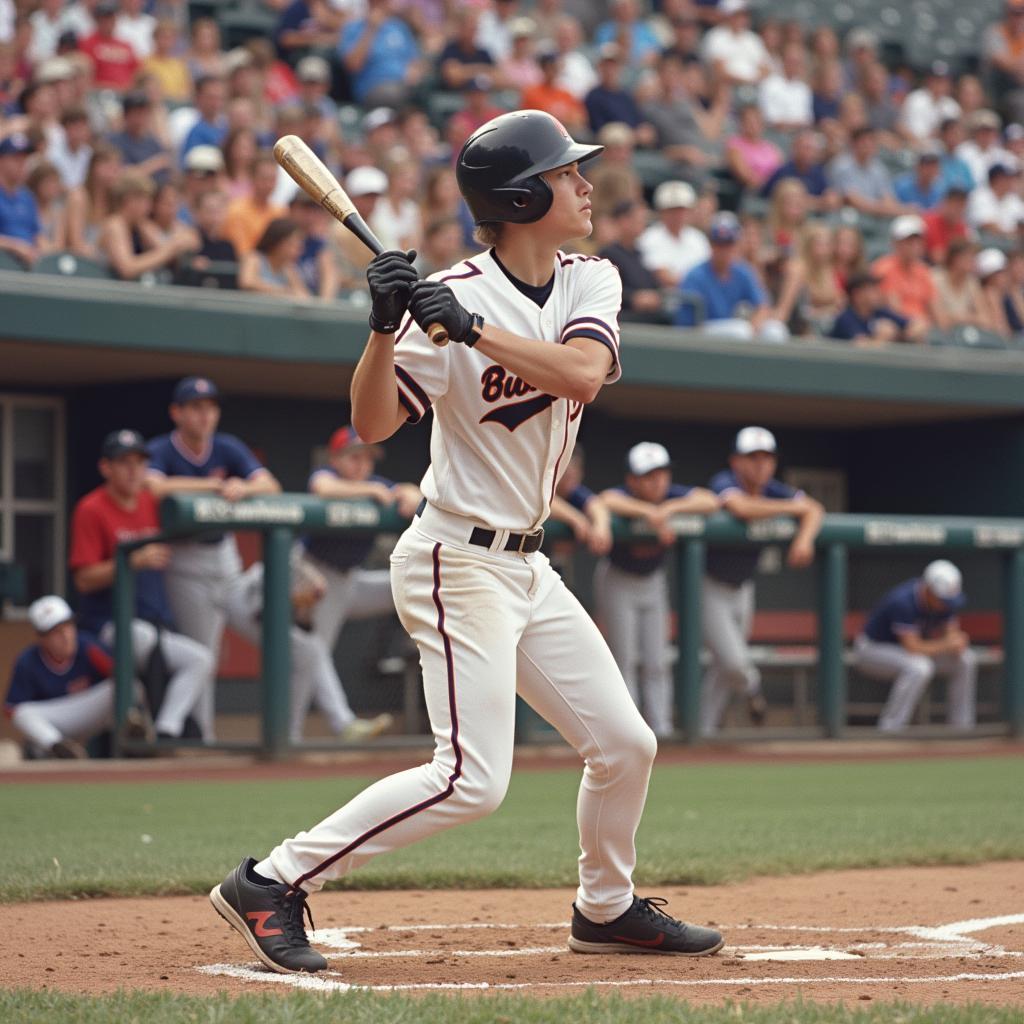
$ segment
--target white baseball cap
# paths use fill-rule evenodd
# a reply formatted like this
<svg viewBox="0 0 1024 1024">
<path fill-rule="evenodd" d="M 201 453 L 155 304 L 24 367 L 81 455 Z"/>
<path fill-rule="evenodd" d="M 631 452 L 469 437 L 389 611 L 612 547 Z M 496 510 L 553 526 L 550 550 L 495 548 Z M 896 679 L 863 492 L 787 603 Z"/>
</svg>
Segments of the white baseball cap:
<svg viewBox="0 0 1024 1024">
<path fill-rule="evenodd" d="M 975 261 L 975 270 L 979 278 L 983 280 L 995 273 L 1005 269 L 1006 263 L 1006 255 L 998 248 L 986 248 L 977 254 Z"/>
<path fill-rule="evenodd" d="M 658 469 L 665 468 L 671 466 L 671 458 L 666 448 L 661 444 L 654 442 L 640 442 L 631 448 L 627 457 L 627 466 L 630 473 L 636 476 L 643 476 Z"/>
<path fill-rule="evenodd" d="M 216 146 L 205 144 L 191 147 L 184 159 L 184 166 L 186 171 L 216 173 L 224 170 L 224 161 L 221 152 Z"/>
<path fill-rule="evenodd" d="M 683 181 L 667 181 L 660 184 L 654 192 L 653 201 L 654 208 L 659 211 L 676 208 L 692 209 L 696 205 L 697 195 L 692 185 Z"/>
<path fill-rule="evenodd" d="M 345 190 L 350 197 L 356 197 L 370 195 L 383 195 L 388 189 L 388 179 L 385 173 L 376 167 L 368 166 L 362 166 L 352 170 L 345 179 Z"/>
<path fill-rule="evenodd" d="M 913 214 L 907 214 L 898 217 L 893 221 L 890 230 L 890 236 L 892 240 L 899 241 L 916 236 L 925 236 L 925 224 L 920 216 Z"/>
<path fill-rule="evenodd" d="M 749 10 L 749 5 L 747 0 L 721 0 L 718 6 L 718 11 L 724 16 L 729 16 L 733 14 Z"/>
<path fill-rule="evenodd" d="M 72 620 L 74 616 L 70 607 L 64 599 L 56 595 L 50 595 L 38 599 L 29 606 L 28 613 L 29 622 L 38 634 L 44 634 L 49 632 L 60 624 Z"/>
<path fill-rule="evenodd" d="M 960 570 L 951 562 L 947 560 L 937 560 L 928 564 L 924 570 L 923 581 L 930 592 L 936 597 L 945 602 L 954 602 L 962 595 L 962 576 Z"/>
<path fill-rule="evenodd" d="M 777 443 L 773 434 L 765 428 L 757 426 L 748 426 L 739 431 L 735 439 L 734 454 L 746 455 L 756 452 L 764 452 L 775 453 L 777 449 Z"/>
</svg>

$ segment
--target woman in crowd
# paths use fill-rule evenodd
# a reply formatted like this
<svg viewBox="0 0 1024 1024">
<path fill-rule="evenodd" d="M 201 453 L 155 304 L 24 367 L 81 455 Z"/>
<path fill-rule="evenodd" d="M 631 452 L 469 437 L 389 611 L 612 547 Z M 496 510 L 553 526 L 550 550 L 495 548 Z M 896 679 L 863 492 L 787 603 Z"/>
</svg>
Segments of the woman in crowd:
<svg viewBox="0 0 1024 1024">
<path fill-rule="evenodd" d="M 823 334 L 844 306 L 844 292 L 839 282 L 835 264 L 835 248 L 832 230 L 825 224 L 818 222 L 809 225 L 803 235 L 798 254 L 786 263 L 773 318 L 787 324 L 794 335 Z"/>
<path fill-rule="evenodd" d="M 97 144 L 90 159 L 89 167 L 84 184 L 70 192 L 67 202 L 67 247 L 77 255 L 89 258 L 99 258 L 101 254 L 97 244 L 102 226 L 113 209 L 113 191 L 122 171 L 121 155 L 117 149 L 107 144 Z"/>
<path fill-rule="evenodd" d="M 295 220 L 282 216 L 270 222 L 253 251 L 244 255 L 240 265 L 238 281 L 240 289 L 264 294 L 300 298 L 309 298 L 309 292 L 302 279 L 297 262 L 302 252 L 303 241 L 300 229 Z"/>
<path fill-rule="evenodd" d="M 752 103 L 740 108 L 738 133 L 729 139 L 726 146 L 726 161 L 731 174 L 742 187 L 751 191 L 757 191 L 784 161 L 783 155 L 776 145 L 764 137 L 763 117 L 757 105 Z"/>
<path fill-rule="evenodd" d="M 1013 332 L 1007 316 L 1008 277 L 1006 256 L 999 250 L 992 247 L 979 252 L 975 258 L 975 271 L 980 281 L 984 305 L 984 313 L 990 329 L 1005 338 L 1009 338 Z"/>
<path fill-rule="evenodd" d="M 419 247 L 422 239 L 422 219 L 417 199 L 420 187 L 420 176 L 417 166 L 404 157 L 400 160 L 393 160 L 385 170 L 388 176 L 388 190 L 377 203 L 370 223 L 386 249 L 406 250 Z"/>
<path fill-rule="evenodd" d="M 854 225 L 841 225 L 835 230 L 833 251 L 834 257 L 834 266 L 839 286 L 845 290 L 848 281 L 866 269 L 866 256 L 862 234 Z"/>
<path fill-rule="evenodd" d="M 53 164 L 42 162 L 35 166 L 28 176 L 27 185 L 35 198 L 40 226 L 40 236 L 39 249 L 41 254 L 62 251 L 67 247 L 67 229 L 65 192 L 59 172 Z"/>
<path fill-rule="evenodd" d="M 255 130 L 249 127 L 238 127 L 229 131 L 222 146 L 225 170 L 224 190 L 231 200 L 249 197 L 252 188 L 250 170 L 253 161 L 259 150 L 258 140 Z"/>
<path fill-rule="evenodd" d="M 191 44 L 186 55 L 187 67 L 193 81 L 197 81 L 201 78 L 210 76 L 223 77 L 226 71 L 225 54 L 221 49 L 220 30 L 216 21 L 211 18 L 198 18 L 192 23 Z"/>
<path fill-rule="evenodd" d="M 185 251 L 198 248 L 198 237 L 195 231 L 180 220 L 179 213 L 182 203 L 182 194 L 178 186 L 172 182 L 166 182 L 156 187 L 152 200 L 150 218 L 155 229 L 157 239 L 161 242 L 168 242 L 180 238 Z M 185 246 L 186 238 L 190 244 Z"/>
<path fill-rule="evenodd" d="M 959 239 L 951 243 L 945 256 L 944 265 L 933 272 L 937 288 L 937 300 L 940 308 L 951 325 L 970 325 L 989 330 L 996 329 L 991 321 L 989 307 L 975 272 L 975 247 L 970 241 Z"/>
<path fill-rule="evenodd" d="M 785 257 L 795 252 L 799 247 L 802 234 L 808 223 L 809 208 L 808 193 L 804 184 L 798 178 L 785 178 L 773 190 L 767 221 L 768 242 L 780 256 Z"/>
</svg>

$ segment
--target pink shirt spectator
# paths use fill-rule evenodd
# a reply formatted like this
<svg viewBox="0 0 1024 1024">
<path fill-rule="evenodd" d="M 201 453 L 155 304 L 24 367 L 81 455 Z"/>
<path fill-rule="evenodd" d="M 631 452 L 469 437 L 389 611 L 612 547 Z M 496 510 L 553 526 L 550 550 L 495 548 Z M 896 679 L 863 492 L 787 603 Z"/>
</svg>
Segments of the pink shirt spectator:
<svg viewBox="0 0 1024 1024">
<path fill-rule="evenodd" d="M 757 186 L 762 185 L 784 161 L 782 153 L 775 144 L 765 139 L 753 141 L 736 134 L 728 140 L 728 147 L 736 150 L 752 171 L 757 177 Z"/>
</svg>

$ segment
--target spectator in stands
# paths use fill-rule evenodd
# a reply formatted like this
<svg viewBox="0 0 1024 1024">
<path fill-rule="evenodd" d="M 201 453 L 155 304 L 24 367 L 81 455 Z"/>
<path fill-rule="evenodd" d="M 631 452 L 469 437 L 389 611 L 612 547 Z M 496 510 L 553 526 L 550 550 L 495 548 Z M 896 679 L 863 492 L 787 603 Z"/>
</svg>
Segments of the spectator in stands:
<svg viewBox="0 0 1024 1024">
<path fill-rule="evenodd" d="M 497 81 L 505 88 L 520 92 L 538 84 L 542 77 L 535 53 L 535 44 L 536 24 L 532 19 L 524 17 L 514 19 L 510 26 L 511 52 L 498 66 L 496 70 Z"/>
<path fill-rule="evenodd" d="M 1024 334 L 1024 252 L 1016 248 L 1007 255 L 1006 270 L 1006 288 L 1004 302 L 1004 308 L 1011 336 L 1019 340 Z"/>
<path fill-rule="evenodd" d="M 637 242 L 647 227 L 648 211 L 642 201 L 627 199 L 620 202 L 612 212 L 615 241 L 600 250 L 599 255 L 614 264 L 618 270 L 622 281 L 622 308 L 619 320 L 626 322 L 668 324 L 672 319 L 666 312 L 658 278 L 644 263 Z"/>
<path fill-rule="evenodd" d="M 433 126 L 424 110 L 412 107 L 406 107 L 400 112 L 397 121 L 402 143 L 412 155 L 425 169 L 448 163 L 451 159 L 451 153 L 441 140 L 437 129 Z M 352 165 L 352 160 L 346 156 L 344 142 L 339 140 L 341 155 L 339 159 L 343 166 Z"/>
<path fill-rule="evenodd" d="M 343 15 L 332 5 L 322 0 L 286 0 L 282 5 L 279 19 L 274 31 L 274 42 L 281 59 L 296 61 L 308 51 L 314 49 L 329 49 L 336 44 L 339 30 L 343 21 Z"/>
<path fill-rule="evenodd" d="M 32 265 L 40 255 L 41 228 L 36 200 L 31 190 L 27 187 L 28 169 L 28 157 L 32 147 L 24 134 L 16 133 L 0 140 L 0 250 L 13 254 L 27 267 Z"/>
<path fill-rule="evenodd" d="M 587 130 L 587 111 L 583 103 L 557 83 L 561 73 L 561 58 L 557 50 L 551 48 L 542 50 L 538 54 L 538 60 L 542 74 L 542 83 L 524 91 L 521 96 L 520 106 L 525 109 L 534 109 L 546 111 L 560 121 L 573 136 L 585 135 Z"/>
<path fill-rule="evenodd" d="M 825 334 L 843 307 L 845 297 L 836 271 L 833 233 L 827 225 L 819 222 L 810 224 L 803 234 L 796 254 L 784 263 L 778 299 L 771 317 L 786 324 L 793 335 Z"/>
<path fill-rule="evenodd" d="M 967 213 L 968 220 L 975 229 L 991 234 L 1012 238 L 1017 236 L 1019 226 L 1024 220 L 1024 202 L 1020 194 L 1020 169 L 1015 160 L 1013 164 L 998 163 L 991 166 L 988 172 L 988 185 L 975 188 L 969 199 Z"/>
<path fill-rule="evenodd" d="M 975 247 L 971 242 L 960 238 L 950 244 L 941 267 L 934 270 L 937 293 L 937 301 L 944 314 L 948 326 L 969 325 L 988 330 L 994 330 L 999 326 L 992 324 L 987 303 L 975 272 Z"/>
<path fill-rule="evenodd" d="M 397 105 L 405 101 L 422 78 L 423 70 L 420 49 L 414 36 L 404 20 L 392 15 L 392 0 L 367 0 L 366 15 L 346 23 L 342 30 L 337 51 L 349 75 L 356 101 L 364 106 Z"/>
<path fill-rule="evenodd" d="M 701 735 L 708 736 L 718 731 L 725 711 L 734 694 L 744 699 L 754 725 L 764 724 L 767 707 L 761 688 L 760 673 L 754 664 L 748 645 L 755 608 L 754 580 L 760 552 L 752 547 L 730 549 L 714 547 L 708 550 L 702 592 L 702 628 L 704 643 L 711 653 L 711 663 L 702 683 L 700 715 Z M 737 433 L 728 467 L 711 478 L 710 488 L 726 511 L 743 523 L 786 516 L 796 519 L 798 526 L 785 556 L 790 568 L 805 568 L 813 562 L 815 541 L 825 513 L 820 503 L 774 477 L 778 466 L 777 443 L 771 431 L 751 425 Z"/>
<path fill-rule="evenodd" d="M 40 254 L 63 251 L 67 246 L 67 236 L 65 197 L 65 190 L 59 174 L 52 164 L 45 162 L 40 162 L 35 164 L 27 179 L 27 186 L 35 198 L 40 229 L 38 239 L 38 246 Z"/>
<path fill-rule="evenodd" d="M 981 286 L 985 313 L 991 329 L 1004 338 L 1009 338 L 1013 332 L 1007 314 L 1007 293 L 1008 287 L 1007 260 L 1005 255 L 1001 250 L 994 248 L 987 248 L 978 253 L 975 260 L 975 270 Z"/>
<path fill-rule="evenodd" d="M 480 75 L 467 80 L 462 89 L 465 100 L 465 106 L 450 117 L 447 136 L 454 152 L 458 152 L 470 135 L 496 116 L 503 112 L 492 100 L 493 79 Z"/>
<path fill-rule="evenodd" d="M 861 92 L 867 124 L 879 133 L 879 138 L 887 148 L 901 149 L 903 141 L 899 134 L 901 112 L 889 89 L 889 73 L 885 66 L 876 60 L 865 69 Z"/>
<path fill-rule="evenodd" d="M 129 45 L 116 37 L 115 32 L 118 9 L 117 0 L 99 0 L 94 10 L 95 31 L 80 41 L 80 49 L 93 63 L 93 83 L 96 88 L 124 92 L 132 86 L 134 77 L 140 66 L 140 60 Z"/>
<path fill-rule="evenodd" d="M 337 263 L 340 285 L 345 288 L 361 288 L 365 286 L 365 271 L 373 256 L 362 242 L 339 223 L 332 228 L 330 244 Z M 368 222 L 372 219 L 377 203 L 388 187 L 387 176 L 376 167 L 364 166 L 353 169 L 344 180 L 344 187 L 358 213 Z"/>
<path fill-rule="evenodd" d="M 990 110 L 979 110 L 970 116 L 967 122 L 970 139 L 959 146 L 955 153 L 966 164 L 970 172 L 974 186 L 979 186 L 987 182 L 989 169 L 996 164 L 1012 165 L 1014 161 L 1012 154 L 1002 146 L 1000 137 L 1001 121 L 998 115 Z"/>
<path fill-rule="evenodd" d="M 145 11 L 145 0 L 120 0 L 120 12 L 117 17 L 114 32 L 115 37 L 128 44 L 138 60 L 143 61 L 152 55 L 154 47 L 154 35 L 157 19 Z"/>
<path fill-rule="evenodd" d="M 835 120 L 839 117 L 841 99 L 844 94 L 845 84 L 842 65 L 837 59 L 819 62 L 813 76 L 812 103 L 813 118 L 816 125 L 828 120 Z"/>
<path fill-rule="evenodd" d="M 966 219 L 968 204 L 968 192 L 962 188 L 954 186 L 949 188 L 936 208 L 924 214 L 922 218 L 925 225 L 925 247 L 928 258 L 936 265 L 944 262 L 947 250 L 954 241 L 968 239 L 972 233 Z"/>
<path fill-rule="evenodd" d="M 597 75 L 589 58 L 582 48 L 583 37 L 579 21 L 575 17 L 564 15 L 556 19 L 553 40 L 555 47 L 561 58 L 561 72 L 557 83 L 578 99 L 582 99 L 597 82 Z"/>
<path fill-rule="evenodd" d="M 302 249 L 296 261 L 300 276 L 309 294 L 324 300 L 331 300 L 336 296 L 338 289 L 338 278 L 336 264 L 327 244 L 330 217 L 317 202 L 300 189 L 296 193 L 289 206 L 289 216 L 298 226 L 302 240 Z"/>
<path fill-rule="evenodd" d="M 961 116 L 960 106 L 951 95 L 951 74 L 949 65 L 942 61 L 934 61 L 929 68 L 922 85 L 908 94 L 902 105 L 901 127 L 914 144 L 919 144 L 934 137 L 943 121 Z"/>
<path fill-rule="evenodd" d="M 789 132 L 810 126 L 813 122 L 813 99 L 810 87 L 806 80 L 806 59 L 804 47 L 799 43 L 789 43 L 783 50 L 781 69 L 770 74 L 760 83 L 758 94 L 760 109 L 765 122 L 772 129 Z"/>
<path fill-rule="evenodd" d="M 587 177 L 594 189 L 591 198 L 593 219 L 596 221 L 609 215 L 614 207 L 625 199 L 641 199 L 643 192 L 642 184 L 633 166 L 635 132 L 627 125 L 611 121 L 598 133 L 597 142 L 605 147 L 599 159 L 588 165 Z"/>
<path fill-rule="evenodd" d="M 807 202 L 812 211 L 819 212 L 835 209 L 839 204 L 838 194 L 829 188 L 824 165 L 820 162 L 823 149 L 821 136 L 812 129 L 804 129 L 795 134 L 792 142 L 790 159 L 779 166 L 765 182 L 761 190 L 762 196 L 770 197 L 779 183 L 787 179 L 798 179 L 803 185 L 808 195 Z"/>
<path fill-rule="evenodd" d="M 441 217 L 427 222 L 424 233 L 423 245 L 415 264 L 422 277 L 447 269 L 455 264 L 466 255 L 462 226 L 457 217 Z"/>
<path fill-rule="evenodd" d="M 179 216 L 182 203 L 182 194 L 178 184 L 169 180 L 156 185 L 152 198 L 150 218 L 156 230 L 156 236 L 160 242 L 168 241 L 180 234 L 186 234 L 191 241 L 191 248 L 194 249 L 197 244 L 197 235 L 193 228 L 183 222 Z"/>
<path fill-rule="evenodd" d="M 80 186 L 85 180 L 92 154 L 92 131 L 85 108 L 75 105 L 64 110 L 61 115 L 62 134 L 47 146 L 47 158 L 57 169 L 66 188 L 71 189 Z"/>
<path fill-rule="evenodd" d="M 396 146 L 402 144 L 397 114 L 389 107 L 378 107 L 369 111 L 362 120 L 361 125 L 365 147 L 369 151 L 373 164 L 379 164 L 386 160 L 390 151 Z"/>
<path fill-rule="evenodd" d="M 153 34 L 153 53 L 144 60 L 143 67 L 146 72 L 155 76 L 159 82 L 162 94 L 169 103 L 183 104 L 190 100 L 192 95 L 192 81 L 187 62 L 180 55 L 181 39 L 178 27 L 172 20 L 162 20 L 156 24 Z"/>
<path fill-rule="evenodd" d="M 82 186 L 72 189 L 68 196 L 67 211 L 68 224 L 67 231 L 68 246 L 76 255 L 97 259 L 100 255 L 97 245 L 101 227 L 113 209 L 113 190 L 120 176 L 122 168 L 119 151 L 104 143 L 95 145 L 85 181 Z"/>
<path fill-rule="evenodd" d="M 204 78 L 222 78 L 226 73 L 225 54 L 221 46 L 220 28 L 213 18 L 198 18 L 191 24 L 191 44 L 186 56 L 187 69 L 193 82 L 197 83 Z"/>
<path fill-rule="evenodd" d="M 644 266 L 654 275 L 661 287 L 677 290 L 689 271 L 710 259 L 711 248 L 706 235 L 692 224 L 693 212 L 697 204 L 697 194 L 689 183 L 681 181 L 671 181 L 660 184 L 654 193 L 653 201 L 658 220 L 643 231 L 636 242 Z"/>
<path fill-rule="evenodd" d="M 224 227 L 224 234 L 231 241 L 240 257 L 252 251 L 270 223 L 274 220 L 286 216 L 286 209 L 272 201 L 277 181 L 277 165 L 272 155 L 264 150 L 254 158 L 250 171 L 252 186 L 251 194 L 234 200 L 229 204 Z"/>
<path fill-rule="evenodd" d="M 1014 120 L 1024 120 L 1024 0 L 1006 0 L 1003 19 L 989 26 L 983 38 L 982 53 L 984 60 L 992 75 L 993 94 L 1001 97 Z"/>
<path fill-rule="evenodd" d="M 668 46 L 663 49 L 662 55 L 671 54 L 684 61 L 700 61 L 701 25 L 699 18 L 688 3 L 677 4 L 672 13 L 666 12 L 668 19 L 668 25 L 671 35 Z"/>
<path fill-rule="evenodd" d="M 870 274 L 857 274 L 849 279 L 846 286 L 848 305 L 836 319 L 828 335 L 833 339 L 848 342 L 859 347 L 883 347 L 889 343 L 900 342 L 924 343 L 926 328 L 924 321 L 913 322 L 895 312 L 883 303 L 879 287 L 879 278 Z"/>
<path fill-rule="evenodd" d="M 321 116 L 333 122 L 338 118 L 338 106 L 329 94 L 331 83 L 331 68 L 326 59 L 313 53 L 302 58 L 296 66 L 295 73 L 300 89 L 299 101 L 304 108 L 312 107 L 318 110 Z"/>
<path fill-rule="evenodd" d="M 970 647 L 970 639 L 960 626 L 957 614 L 966 603 L 960 570 L 948 560 L 938 560 L 927 565 L 921 577 L 908 580 L 889 591 L 869 614 L 862 633 L 855 639 L 853 649 L 856 668 L 870 676 L 893 684 L 878 723 L 879 732 L 896 732 L 905 729 L 934 674 L 949 676 L 946 699 L 947 723 L 955 728 L 970 728 L 974 725 L 977 659 Z"/>
<path fill-rule="evenodd" d="M 780 259 L 786 259 L 799 247 L 803 233 L 808 221 L 809 205 L 806 189 L 798 179 L 789 179 L 780 183 L 773 193 L 766 224 L 768 244 Z"/>
<path fill-rule="evenodd" d="M 702 47 L 702 56 L 716 76 L 737 85 L 756 85 L 773 71 L 769 54 L 760 37 L 750 29 L 749 5 L 745 0 L 721 0 L 718 7 L 722 20 L 705 35 Z"/>
<path fill-rule="evenodd" d="M 674 318 L 677 325 L 691 327 L 699 325 L 704 332 L 729 339 L 785 342 L 789 336 L 785 326 L 772 318 L 767 296 L 749 264 L 736 259 L 736 247 L 740 237 L 740 223 L 732 212 L 720 212 L 712 219 L 709 235 L 711 246 L 711 258 L 688 272 L 679 286 L 684 298 Z M 698 299 L 705 318 L 700 321 L 692 297 Z"/>
<path fill-rule="evenodd" d="M 457 9 L 454 19 L 454 37 L 442 51 L 438 60 L 439 75 L 443 88 L 452 91 L 460 91 L 468 81 L 479 75 L 494 77 L 494 59 L 491 53 L 476 41 L 480 24 L 480 8 L 466 5 Z"/>
<path fill-rule="evenodd" d="M 878 62 L 879 39 L 873 30 L 864 26 L 857 26 L 850 30 L 845 39 L 846 58 L 843 67 L 844 85 L 852 89 L 860 89 L 863 84 L 868 68 Z M 838 56 L 839 46 L 835 31 L 828 26 L 823 26 L 815 31 L 815 43 L 818 42 L 819 33 L 829 35 L 835 40 L 835 52 L 829 47 L 829 56 Z"/>
<path fill-rule="evenodd" d="M 121 131 L 112 134 L 108 140 L 121 154 L 123 164 L 141 174 L 152 178 L 159 183 L 167 179 L 171 162 L 170 155 L 150 131 L 151 105 L 145 93 L 134 91 L 126 94 L 122 103 L 123 117 Z"/>
<path fill-rule="evenodd" d="M 961 111 L 961 119 L 968 118 L 976 112 L 987 107 L 988 99 L 986 92 L 978 76 L 969 74 L 961 74 L 957 81 L 955 96 Z"/>
<path fill-rule="evenodd" d="M 206 77 L 197 80 L 195 88 L 195 107 L 199 115 L 198 119 L 186 135 L 180 150 L 182 158 L 186 157 L 189 151 L 196 146 L 205 145 L 220 147 L 227 133 L 227 121 L 225 116 L 226 86 L 222 78 Z"/>
<path fill-rule="evenodd" d="M 835 157 L 827 170 L 831 185 L 841 196 L 844 202 L 861 213 L 882 217 L 896 216 L 903 212 L 903 206 L 895 197 L 890 174 L 878 157 L 876 133 L 869 127 L 864 126 L 855 133 L 852 139 L 851 151 Z"/>
<path fill-rule="evenodd" d="M 591 131 L 597 133 L 608 123 L 623 123 L 629 125 L 636 133 L 637 142 L 641 145 L 649 145 L 655 141 L 655 129 L 643 122 L 642 114 L 631 92 L 623 87 L 622 80 L 623 67 L 621 47 L 616 43 L 606 43 L 599 52 L 597 67 L 600 82 L 584 97 Z"/>
<path fill-rule="evenodd" d="M 56 55 L 58 41 L 64 27 L 64 0 L 41 0 L 38 7 L 28 15 L 28 21 L 31 28 L 31 42 L 27 51 L 27 58 L 33 66 L 38 66 L 48 59 Z"/>
<path fill-rule="evenodd" d="M 640 67 L 654 63 L 661 50 L 661 45 L 656 35 L 646 20 L 639 17 L 636 0 L 611 0 L 609 6 L 610 20 L 604 22 L 598 26 L 594 33 L 593 42 L 600 47 L 613 42 L 628 48 L 628 52 L 623 55 L 630 65 Z"/>
<path fill-rule="evenodd" d="M 229 199 L 243 198 L 250 195 L 252 190 L 251 173 L 253 162 L 259 151 L 257 133 L 251 128 L 241 127 L 229 131 L 221 148 L 225 178 L 224 187 Z"/>
<path fill-rule="evenodd" d="M 176 279 L 176 283 L 195 286 L 213 284 L 218 288 L 237 288 L 237 256 L 233 244 L 223 236 L 223 225 L 226 214 L 228 200 L 224 193 L 216 189 L 212 189 L 199 194 L 194 213 L 194 220 L 198 246 L 185 262 Z"/>
<path fill-rule="evenodd" d="M 963 131 L 962 122 L 958 119 L 947 119 L 940 125 L 938 137 L 942 147 L 941 172 L 943 183 L 947 190 L 957 188 L 969 193 L 976 185 L 969 166 L 958 154 L 958 149 L 963 141 Z"/>
<path fill-rule="evenodd" d="M 113 210 L 102 226 L 98 240 L 98 250 L 109 262 L 114 273 L 123 280 L 135 280 L 162 270 L 173 271 L 179 257 L 197 247 L 198 241 L 191 229 L 186 229 L 165 240 L 161 240 L 150 215 L 154 187 L 150 179 L 142 177 L 135 172 L 127 172 L 114 189 Z"/>
<path fill-rule="evenodd" d="M 405 158 L 401 157 L 391 161 L 385 168 L 388 178 L 388 188 L 376 204 L 371 225 L 386 248 L 404 250 L 418 248 L 422 237 L 422 221 L 417 197 L 420 192 L 420 177 L 418 168 Z"/>
<path fill-rule="evenodd" d="M 454 170 L 449 164 L 433 167 L 427 174 L 421 205 L 421 217 L 425 222 L 442 218 L 458 220 L 463 232 L 463 248 L 475 248 L 472 236 L 474 227 L 471 216 L 459 190 Z"/>
<path fill-rule="evenodd" d="M 890 226 L 891 252 L 877 259 L 872 266 L 872 272 L 879 280 L 881 294 L 892 309 L 915 324 L 923 323 L 926 329 L 932 326 L 943 328 L 947 326 L 937 301 L 937 291 L 930 269 L 924 261 L 924 221 L 914 213 L 897 217 Z"/>
<path fill-rule="evenodd" d="M 940 204 L 946 189 L 941 172 L 941 147 L 931 142 L 925 142 L 919 153 L 915 169 L 904 173 L 895 179 L 893 187 L 896 198 L 907 207 L 914 207 L 922 213 L 932 210 Z"/>
<path fill-rule="evenodd" d="M 835 229 L 834 244 L 834 258 L 836 273 L 840 286 L 845 288 L 848 280 L 866 269 L 866 256 L 863 236 L 856 226 L 848 224 L 841 224 Z"/>
<path fill-rule="evenodd" d="M 753 102 L 740 107 L 738 118 L 738 133 L 728 140 L 726 146 L 727 165 L 733 177 L 741 187 L 752 192 L 759 190 L 771 176 L 783 163 L 783 156 L 778 146 L 764 137 L 763 119 L 758 106 Z"/>
<path fill-rule="evenodd" d="M 219 149 L 212 146 L 197 146 L 190 150 L 184 161 L 184 173 L 182 181 L 184 200 L 179 216 L 185 224 L 191 224 L 201 197 L 208 192 L 222 189 L 224 185 L 222 180 L 224 169 L 223 158 Z"/>
</svg>

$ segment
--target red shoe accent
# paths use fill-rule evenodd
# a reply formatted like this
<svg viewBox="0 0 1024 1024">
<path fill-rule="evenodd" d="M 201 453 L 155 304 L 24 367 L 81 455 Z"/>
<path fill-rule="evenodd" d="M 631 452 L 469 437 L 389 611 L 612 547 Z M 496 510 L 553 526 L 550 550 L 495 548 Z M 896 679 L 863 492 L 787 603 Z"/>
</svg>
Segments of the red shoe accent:
<svg viewBox="0 0 1024 1024">
<path fill-rule="evenodd" d="M 652 948 L 659 946 L 664 942 L 665 934 L 661 933 L 655 939 L 649 940 L 632 939 L 620 936 L 611 936 L 616 940 L 632 945 Z"/>
<path fill-rule="evenodd" d="M 260 912 L 248 912 L 245 917 L 254 922 L 252 929 L 254 935 L 261 938 L 284 934 L 280 928 L 268 929 L 266 925 L 268 919 L 274 916 L 275 911 L 262 911 Z"/>
</svg>

